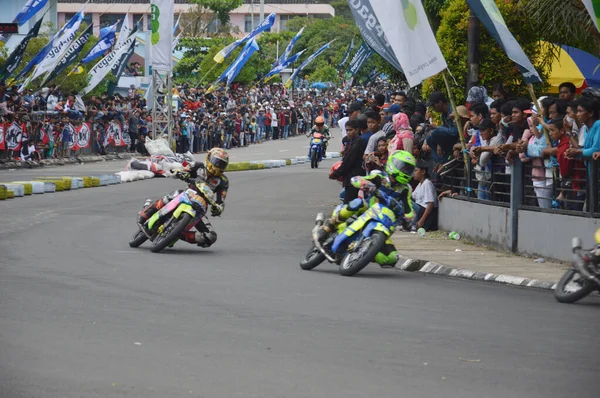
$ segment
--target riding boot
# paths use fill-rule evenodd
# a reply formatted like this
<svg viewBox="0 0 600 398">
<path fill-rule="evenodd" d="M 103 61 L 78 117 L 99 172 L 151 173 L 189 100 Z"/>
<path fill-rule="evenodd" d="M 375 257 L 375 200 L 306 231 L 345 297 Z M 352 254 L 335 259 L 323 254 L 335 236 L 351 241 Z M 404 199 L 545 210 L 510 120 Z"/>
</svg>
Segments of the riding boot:
<svg viewBox="0 0 600 398">
<path fill-rule="evenodd" d="M 161 198 L 144 209 L 140 212 L 138 222 L 141 224 L 145 224 L 146 221 L 153 215 L 163 207 L 164 205 L 163 199 Z"/>
</svg>

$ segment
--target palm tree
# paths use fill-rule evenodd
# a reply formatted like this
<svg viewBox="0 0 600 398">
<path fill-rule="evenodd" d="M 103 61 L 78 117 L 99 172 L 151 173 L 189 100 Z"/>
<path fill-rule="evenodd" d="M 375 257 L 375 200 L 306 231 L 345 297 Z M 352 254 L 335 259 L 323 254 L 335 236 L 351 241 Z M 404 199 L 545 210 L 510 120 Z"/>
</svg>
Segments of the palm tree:
<svg viewBox="0 0 600 398">
<path fill-rule="evenodd" d="M 553 43 L 572 46 L 591 53 L 600 57 L 600 33 L 596 27 L 581 0 L 520 0 L 523 4 L 523 9 L 528 18 L 528 22 L 532 24 L 541 40 Z"/>
</svg>

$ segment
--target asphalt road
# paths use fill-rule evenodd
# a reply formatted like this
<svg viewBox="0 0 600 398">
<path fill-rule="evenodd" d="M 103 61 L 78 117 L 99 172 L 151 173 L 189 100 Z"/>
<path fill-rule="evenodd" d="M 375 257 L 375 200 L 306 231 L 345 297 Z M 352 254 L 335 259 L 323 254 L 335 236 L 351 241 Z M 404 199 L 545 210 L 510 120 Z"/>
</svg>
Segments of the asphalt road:
<svg viewBox="0 0 600 398">
<path fill-rule="evenodd" d="M 298 262 L 307 249 L 315 212 L 332 208 L 339 186 L 326 179 L 327 166 L 316 171 L 304 165 L 280 169 L 230 174 L 231 187 L 224 216 L 214 221 L 220 238 L 210 250 L 182 243 L 162 254 L 151 254 L 148 248 L 130 249 L 126 242 L 135 229 L 134 218 L 144 200 L 182 186 L 175 180 L 159 179 L 0 202 L 0 396 L 5 397 L 300 397 L 404 397 L 417 398 L 596 397 L 600 389 L 599 328 L 600 300 L 588 299 L 577 305 L 560 305 L 546 292 L 379 269 L 373 264 L 355 278 L 342 278 L 330 264 L 309 272 L 300 270 Z"/>
</svg>

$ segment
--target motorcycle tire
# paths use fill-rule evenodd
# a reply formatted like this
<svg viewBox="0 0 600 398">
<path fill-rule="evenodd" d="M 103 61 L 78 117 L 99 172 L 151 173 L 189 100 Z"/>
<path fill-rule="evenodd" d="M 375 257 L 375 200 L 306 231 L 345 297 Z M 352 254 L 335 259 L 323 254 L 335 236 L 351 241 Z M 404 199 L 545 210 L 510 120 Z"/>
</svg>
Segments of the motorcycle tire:
<svg viewBox="0 0 600 398">
<path fill-rule="evenodd" d="M 313 244 L 306 255 L 304 259 L 300 261 L 300 267 L 304 270 L 311 270 L 321 264 L 326 259 L 324 254 L 319 251 Z"/>
<path fill-rule="evenodd" d="M 183 213 L 180 218 L 175 220 L 168 226 L 168 230 L 157 236 L 151 249 L 152 253 L 157 253 L 161 251 L 168 246 L 172 242 L 177 239 L 184 230 L 191 220 L 191 216 L 187 213 Z"/>
<path fill-rule="evenodd" d="M 316 150 L 312 150 L 314 151 L 311 151 L 311 168 L 313 169 L 318 167 L 318 160 L 317 162 L 318 155 Z"/>
<path fill-rule="evenodd" d="M 573 269 L 572 268 L 567 271 L 559 281 L 556 286 L 554 290 L 554 295 L 557 301 L 563 303 L 574 303 L 584 298 L 594 291 L 596 287 L 594 286 L 593 282 L 586 280 Z M 579 275 L 582 281 L 582 285 L 580 289 L 572 292 L 567 292 L 566 288 L 569 283 L 575 275 Z"/>
<path fill-rule="evenodd" d="M 343 276 L 352 276 L 356 274 L 373 261 L 375 257 L 383 248 L 388 237 L 383 233 L 375 230 L 370 237 L 364 239 L 359 246 L 354 251 L 347 253 L 339 266 L 339 273 Z M 369 245 L 365 248 L 363 246 L 365 245 Z"/>
<path fill-rule="evenodd" d="M 138 229 L 138 230 L 134 235 L 134 236 L 129 242 L 129 246 L 132 248 L 136 248 L 143 244 L 148 238 L 142 231 Z"/>
</svg>

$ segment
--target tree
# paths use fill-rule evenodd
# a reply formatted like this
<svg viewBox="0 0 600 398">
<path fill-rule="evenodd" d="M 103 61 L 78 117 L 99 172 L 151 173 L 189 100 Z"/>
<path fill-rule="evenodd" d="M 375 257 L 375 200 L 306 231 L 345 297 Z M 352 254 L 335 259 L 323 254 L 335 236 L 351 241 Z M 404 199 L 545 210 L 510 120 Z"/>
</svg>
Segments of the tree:
<svg viewBox="0 0 600 398">
<path fill-rule="evenodd" d="M 451 0 L 449 7 L 442 11 L 442 18 L 436 37 L 438 43 L 450 70 L 457 83 L 453 88 L 453 92 L 458 102 L 465 102 L 465 92 L 467 77 L 467 29 L 470 10 L 464 0 Z M 502 49 L 488 33 L 486 29 L 482 27 L 480 31 L 480 66 L 479 85 L 486 86 L 489 90 L 494 83 L 502 82 L 508 91 L 516 95 L 528 96 L 522 77 L 514 62 L 510 60 Z M 551 55 L 545 52 L 538 43 L 538 38 L 532 24 L 522 23 L 527 20 L 522 4 L 496 0 L 496 1 L 508 27 L 535 67 L 544 81 L 547 74 L 546 70 L 551 60 Z M 446 91 L 441 74 L 425 81 L 423 85 L 423 94 L 428 95 L 435 90 Z"/>
<path fill-rule="evenodd" d="M 231 30 L 229 12 L 242 5 L 243 0 L 190 0 L 196 7 L 192 7 L 189 12 L 182 15 L 181 26 L 187 37 L 197 37 L 204 36 L 212 22 L 217 18 L 220 23 L 220 28 L 222 33 L 229 34 Z"/>
<path fill-rule="evenodd" d="M 591 53 L 600 57 L 600 33 L 596 28 L 589 14 L 580 0 L 522 0 L 524 13 L 527 17 L 527 22 L 532 25 L 539 39 L 549 42 L 572 46 Z"/>
</svg>

